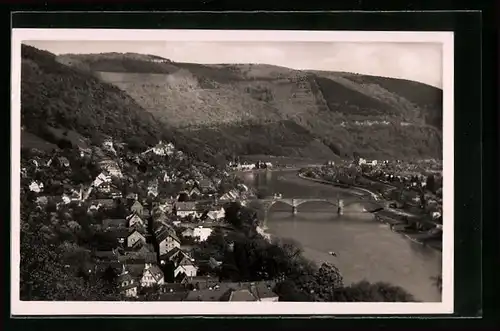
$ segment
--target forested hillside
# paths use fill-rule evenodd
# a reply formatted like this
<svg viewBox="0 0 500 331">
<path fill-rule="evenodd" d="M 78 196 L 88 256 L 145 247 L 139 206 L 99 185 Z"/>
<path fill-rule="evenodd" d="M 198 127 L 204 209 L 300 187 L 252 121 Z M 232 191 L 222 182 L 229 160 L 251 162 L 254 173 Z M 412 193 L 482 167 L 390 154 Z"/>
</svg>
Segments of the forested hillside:
<svg viewBox="0 0 500 331">
<path fill-rule="evenodd" d="M 155 144 L 161 139 L 174 142 L 177 146 L 195 154 L 201 158 L 206 158 L 211 154 L 204 144 L 197 140 L 190 139 L 171 127 L 160 121 L 146 111 L 127 94 L 115 86 L 104 82 L 95 77 L 91 73 L 71 68 L 56 61 L 55 55 L 23 44 L 22 53 L 21 118 L 23 129 L 23 144 L 32 147 L 44 147 L 42 141 L 58 144 L 61 136 L 56 134 L 58 129 L 85 137 L 89 143 L 99 143 L 106 136 L 110 136 L 115 140 L 127 142 L 131 139 L 141 142 L 144 148 Z"/>
<path fill-rule="evenodd" d="M 441 157 L 442 90 L 420 83 L 395 79 L 337 72 L 301 71 L 269 65 L 235 64 L 207 65 L 173 62 L 167 59 L 138 54 L 107 53 L 82 55 L 60 55 L 56 61 L 75 68 L 80 75 L 94 81 L 99 79 L 120 88 L 112 91 L 117 95 L 125 91 L 124 101 L 128 104 L 134 104 L 139 113 L 145 109 L 160 122 L 181 130 L 185 136 L 202 141 L 210 149 L 226 155 L 237 153 L 248 154 L 303 155 L 329 158 L 334 156 L 349 157 L 356 153 L 369 158 Z M 152 129 L 135 128 L 149 133 Z M 259 139 L 249 139 L 255 133 Z"/>
</svg>

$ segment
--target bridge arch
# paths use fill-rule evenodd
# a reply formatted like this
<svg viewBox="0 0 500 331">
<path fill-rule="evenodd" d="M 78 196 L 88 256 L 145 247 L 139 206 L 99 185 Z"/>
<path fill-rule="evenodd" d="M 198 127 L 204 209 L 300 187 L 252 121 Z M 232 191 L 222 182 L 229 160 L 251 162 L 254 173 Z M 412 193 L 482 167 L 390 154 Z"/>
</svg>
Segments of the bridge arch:
<svg viewBox="0 0 500 331">
<path fill-rule="evenodd" d="M 323 202 L 331 205 L 339 209 L 339 213 L 343 213 L 344 209 L 356 204 L 363 204 L 363 209 L 367 212 L 383 209 L 386 207 L 383 202 L 372 199 L 364 198 L 343 199 L 313 198 L 288 198 L 284 199 L 270 199 L 264 200 L 264 208 L 267 213 L 275 204 L 280 203 L 290 206 L 293 213 L 296 213 L 298 207 L 306 203 L 313 202 Z"/>
<path fill-rule="evenodd" d="M 339 201 L 332 199 L 310 198 L 298 198 L 296 199 L 275 199 L 267 200 L 264 207 L 267 213 L 274 205 L 281 203 L 285 205 L 290 206 L 294 213 L 296 212 L 298 207 L 304 204 L 311 202 L 323 202 L 331 205 L 336 208 L 339 207 Z"/>
</svg>

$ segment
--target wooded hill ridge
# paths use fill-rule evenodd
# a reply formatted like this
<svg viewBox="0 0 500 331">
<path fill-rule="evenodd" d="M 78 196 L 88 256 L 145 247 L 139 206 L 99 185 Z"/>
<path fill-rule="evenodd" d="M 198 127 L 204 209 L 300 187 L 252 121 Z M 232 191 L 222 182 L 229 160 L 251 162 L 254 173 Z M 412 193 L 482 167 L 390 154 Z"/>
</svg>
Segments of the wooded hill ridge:
<svg viewBox="0 0 500 331">
<path fill-rule="evenodd" d="M 171 139 L 198 143 L 205 155 L 227 157 L 234 154 L 266 154 L 331 159 L 337 157 L 352 157 L 353 153 L 368 158 L 395 158 L 428 157 L 441 158 L 442 93 L 440 89 L 417 82 L 348 73 L 317 71 L 303 71 L 263 64 L 230 64 L 208 65 L 174 62 L 160 57 L 133 53 L 75 54 L 55 55 L 23 45 L 23 103 L 27 98 L 29 108 L 23 110 L 23 119 L 38 122 L 43 118 L 68 125 L 88 128 L 90 119 L 94 119 L 97 131 L 152 137 L 168 134 Z M 28 109 L 37 108 L 40 103 L 44 110 L 27 115 Z M 44 104 L 40 98 L 50 97 L 52 102 Z M 47 108 L 51 109 L 49 117 Z"/>
</svg>

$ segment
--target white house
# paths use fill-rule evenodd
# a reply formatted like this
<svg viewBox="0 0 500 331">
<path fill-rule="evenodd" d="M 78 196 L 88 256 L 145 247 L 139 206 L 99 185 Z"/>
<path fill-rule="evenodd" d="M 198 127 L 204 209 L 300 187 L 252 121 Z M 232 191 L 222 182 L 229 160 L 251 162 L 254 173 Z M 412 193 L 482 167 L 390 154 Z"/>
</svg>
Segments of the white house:
<svg viewBox="0 0 500 331">
<path fill-rule="evenodd" d="M 106 183 L 110 183 L 112 179 L 111 180 L 111 176 L 108 173 L 104 171 L 105 172 L 101 172 L 95 179 L 93 183 L 94 188 L 95 187 L 99 187 L 101 184 Z"/>
<path fill-rule="evenodd" d="M 29 189 L 32 191 L 36 193 L 39 193 L 43 191 L 44 186 L 42 182 L 38 182 L 34 181 L 30 184 Z"/>
<path fill-rule="evenodd" d="M 193 229 L 193 237 L 197 238 L 200 242 L 206 241 L 212 232 L 212 229 L 210 228 L 205 228 L 201 226 L 198 227 Z"/>
<path fill-rule="evenodd" d="M 247 170 L 245 171 L 253 170 L 255 168 L 255 164 L 243 164 L 240 166 L 242 170 Z"/>
<path fill-rule="evenodd" d="M 160 285 L 164 284 L 164 275 L 161 269 L 156 265 L 150 264 L 151 263 L 146 263 L 144 268 L 143 273 L 141 280 L 141 286 L 146 287 L 151 287 L 155 285 Z"/>
<path fill-rule="evenodd" d="M 62 197 L 62 202 L 65 204 L 69 204 L 71 201 L 71 197 L 69 195 L 65 194 L 63 194 Z"/>
<path fill-rule="evenodd" d="M 192 260 L 187 260 L 180 263 L 174 270 L 174 277 L 177 277 L 180 273 L 184 273 L 187 277 L 196 277 L 198 269 L 198 268 L 194 263 L 194 259 L 190 259 Z"/>
<path fill-rule="evenodd" d="M 210 219 L 215 220 L 223 219 L 225 216 L 225 211 L 223 207 L 222 206 L 218 208 L 211 210 L 207 213 L 207 215 Z"/>
<path fill-rule="evenodd" d="M 202 195 L 201 191 L 196 187 L 193 187 L 188 193 L 189 197 L 197 197 Z"/>
<path fill-rule="evenodd" d="M 436 211 L 432 213 L 432 218 L 433 220 L 437 219 L 441 217 L 441 213 L 438 211 Z"/>
<path fill-rule="evenodd" d="M 163 255 L 176 248 L 180 248 L 181 243 L 179 239 L 173 230 L 167 227 L 163 227 L 165 228 L 159 230 L 156 235 L 156 239 L 158 244 L 158 247 L 159 255 Z"/>
<path fill-rule="evenodd" d="M 157 197 L 159 193 L 158 194 L 158 190 L 157 186 L 151 186 L 147 188 L 149 189 L 148 190 L 147 194 L 154 197 Z"/>
<path fill-rule="evenodd" d="M 170 182 L 175 180 L 176 178 L 175 174 L 170 174 L 167 172 L 165 172 L 163 179 L 164 182 Z"/>
<path fill-rule="evenodd" d="M 166 144 L 161 141 L 159 141 L 159 143 L 152 148 L 149 149 L 142 153 L 145 154 L 152 152 L 156 155 L 162 156 L 174 154 L 175 150 L 175 146 L 171 143 Z"/>
</svg>

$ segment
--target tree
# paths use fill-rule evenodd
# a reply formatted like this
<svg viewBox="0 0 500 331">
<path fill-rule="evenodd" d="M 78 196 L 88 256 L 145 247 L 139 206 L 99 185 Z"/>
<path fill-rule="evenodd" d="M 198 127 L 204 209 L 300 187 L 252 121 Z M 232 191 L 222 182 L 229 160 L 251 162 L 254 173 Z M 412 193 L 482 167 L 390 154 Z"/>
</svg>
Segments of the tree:
<svg viewBox="0 0 500 331">
<path fill-rule="evenodd" d="M 125 142 L 130 150 L 134 152 L 140 152 L 145 151 L 147 147 L 144 142 L 144 141 L 139 138 L 136 136 L 132 136 L 125 139 Z"/>
<path fill-rule="evenodd" d="M 345 302 L 416 302 L 415 298 L 401 287 L 382 282 L 378 282 L 373 284 L 366 281 L 362 281 L 346 287 L 342 287 L 334 290 L 328 301 Z"/>
<path fill-rule="evenodd" d="M 426 183 L 426 188 L 431 192 L 435 193 L 436 191 L 436 183 L 434 175 L 431 174 L 427 176 Z"/>
<path fill-rule="evenodd" d="M 55 245 L 46 237 L 40 235 L 40 226 L 25 222 L 21 234 L 21 242 L 20 295 L 22 300 L 32 300 L 53 301 L 74 300 L 85 301 L 112 300 L 116 297 L 113 291 L 109 295 L 105 294 L 105 284 L 97 278 L 85 279 L 76 275 L 68 268 L 60 262 L 63 258 L 61 249 Z"/>
<path fill-rule="evenodd" d="M 274 290 L 279 297 L 279 301 L 298 302 L 307 302 L 314 301 L 313 297 L 308 293 L 297 287 L 295 283 L 289 280 L 284 281 L 277 284 Z"/>
</svg>

